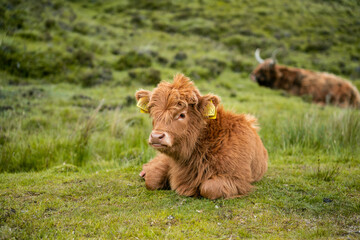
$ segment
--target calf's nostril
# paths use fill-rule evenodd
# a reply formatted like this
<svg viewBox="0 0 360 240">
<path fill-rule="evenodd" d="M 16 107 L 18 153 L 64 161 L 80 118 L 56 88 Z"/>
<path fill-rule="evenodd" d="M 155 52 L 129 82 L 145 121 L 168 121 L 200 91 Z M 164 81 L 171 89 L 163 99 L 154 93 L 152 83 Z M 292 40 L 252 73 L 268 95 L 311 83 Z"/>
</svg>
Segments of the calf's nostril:
<svg viewBox="0 0 360 240">
<path fill-rule="evenodd" d="M 160 140 L 164 138 L 165 136 L 165 134 L 163 133 L 151 133 L 151 138 L 154 139 L 159 139 Z"/>
</svg>

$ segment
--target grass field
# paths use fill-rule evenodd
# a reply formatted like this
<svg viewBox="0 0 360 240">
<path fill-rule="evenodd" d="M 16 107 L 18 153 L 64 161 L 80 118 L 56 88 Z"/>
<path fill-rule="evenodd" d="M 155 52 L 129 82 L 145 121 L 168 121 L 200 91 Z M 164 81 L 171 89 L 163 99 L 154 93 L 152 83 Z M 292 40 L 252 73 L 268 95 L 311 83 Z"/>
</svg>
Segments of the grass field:
<svg viewBox="0 0 360 240">
<path fill-rule="evenodd" d="M 271 239 L 360 239 L 360 111 L 312 104 L 305 98 L 290 96 L 285 92 L 259 87 L 249 79 L 249 73 L 257 65 L 253 55 L 255 48 L 260 47 L 264 58 L 276 48 L 282 49 L 278 56 L 278 63 L 337 74 L 347 79 L 360 89 L 360 24 L 358 19 L 359 3 L 354 0 L 331 1 L 327 0 L 286 2 L 278 0 L 226 1 L 140 1 L 47 1 L 0 0 L 0 239 L 78 238 L 167 239 L 233 239 L 246 238 Z M 251 113 L 258 118 L 261 128 L 259 133 L 269 153 L 269 169 L 263 180 L 257 183 L 255 191 L 243 198 L 215 201 L 182 197 L 171 191 L 147 191 L 139 175 L 142 165 L 156 154 L 146 143 L 151 129 L 151 120 L 135 107 L 134 93 L 138 88 L 152 89 L 161 79 L 170 81 L 177 72 L 183 72 L 193 80 L 203 94 L 210 92 L 220 96 L 224 107 L 238 113 Z"/>
</svg>

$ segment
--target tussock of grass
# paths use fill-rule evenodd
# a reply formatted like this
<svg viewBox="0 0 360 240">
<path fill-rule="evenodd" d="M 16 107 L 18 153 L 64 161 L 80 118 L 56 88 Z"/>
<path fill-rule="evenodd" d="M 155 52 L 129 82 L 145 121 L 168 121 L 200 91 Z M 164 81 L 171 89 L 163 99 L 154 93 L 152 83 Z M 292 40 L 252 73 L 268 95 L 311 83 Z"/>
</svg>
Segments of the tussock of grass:
<svg viewBox="0 0 360 240">
<path fill-rule="evenodd" d="M 331 115 L 326 117 L 322 117 L 320 112 L 315 112 L 305 113 L 305 115 L 300 117 L 290 119 L 286 125 L 284 122 L 278 125 L 279 129 L 279 133 L 282 132 L 282 144 L 284 149 L 290 148 L 294 146 L 306 149 L 322 150 L 334 154 L 346 151 L 346 150 L 358 152 L 359 150 L 358 145 L 360 141 L 360 114 L 356 111 L 343 111 L 334 113 Z"/>
<path fill-rule="evenodd" d="M 61 164 L 64 162 L 78 166 L 91 165 L 99 166 L 98 162 L 112 162 L 112 166 L 119 166 L 125 163 L 132 162 L 132 163 L 145 161 L 153 155 L 153 150 L 148 149 L 146 139 L 151 127 L 146 115 L 130 114 L 121 109 L 117 103 L 116 111 L 106 109 L 112 104 L 110 99 L 108 104 L 101 102 L 96 109 L 95 100 L 84 113 L 80 112 L 78 105 L 88 106 L 90 100 L 86 96 L 73 101 L 72 94 L 68 94 L 67 106 L 63 106 L 61 99 L 59 104 L 49 108 L 46 102 L 53 98 L 52 94 L 43 98 L 41 103 L 36 103 L 38 99 L 29 100 L 34 104 L 40 104 L 41 112 L 18 112 L 4 112 L 1 120 L 3 126 L 0 130 L 0 134 L 3 140 L 1 152 L 1 163 L 0 168 L 2 172 L 37 171 Z M 23 100 L 18 99 L 21 106 Z"/>
<path fill-rule="evenodd" d="M 329 182 L 330 181 L 334 180 L 340 172 L 340 171 L 339 167 L 335 165 L 336 166 L 330 166 L 322 168 L 318 167 L 316 171 L 313 172 L 310 176 L 316 179 Z"/>
<path fill-rule="evenodd" d="M 74 162 L 77 166 L 81 166 L 84 165 L 85 158 L 86 158 L 88 143 L 95 126 L 96 117 L 99 111 L 103 105 L 105 100 L 101 100 L 101 101 L 98 106 L 90 117 L 86 122 L 84 126 L 80 131 L 80 134 L 77 141 L 75 145 L 75 155 Z"/>
</svg>

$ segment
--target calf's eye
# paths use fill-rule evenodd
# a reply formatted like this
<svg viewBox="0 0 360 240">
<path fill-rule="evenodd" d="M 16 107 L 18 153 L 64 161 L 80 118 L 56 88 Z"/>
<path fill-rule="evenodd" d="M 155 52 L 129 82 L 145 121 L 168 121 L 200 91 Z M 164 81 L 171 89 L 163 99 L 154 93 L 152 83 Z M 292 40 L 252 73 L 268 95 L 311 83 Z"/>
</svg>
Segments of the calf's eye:
<svg viewBox="0 0 360 240">
<path fill-rule="evenodd" d="M 178 115 L 175 119 L 177 120 L 181 120 L 185 118 L 186 117 L 185 113 L 182 113 Z"/>
</svg>

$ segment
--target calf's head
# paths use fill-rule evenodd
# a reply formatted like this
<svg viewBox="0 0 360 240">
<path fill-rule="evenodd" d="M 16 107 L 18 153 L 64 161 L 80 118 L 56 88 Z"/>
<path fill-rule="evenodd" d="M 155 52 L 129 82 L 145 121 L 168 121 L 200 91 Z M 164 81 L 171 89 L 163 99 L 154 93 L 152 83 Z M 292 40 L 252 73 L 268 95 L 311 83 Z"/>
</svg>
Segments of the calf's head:
<svg viewBox="0 0 360 240">
<path fill-rule="evenodd" d="M 276 60 L 275 58 L 277 51 L 277 50 L 274 51 L 271 58 L 263 60 L 260 56 L 260 49 L 256 49 L 255 53 L 255 57 L 259 64 L 253 71 L 250 76 L 252 80 L 258 83 L 259 85 L 268 87 L 272 88 L 274 83 L 277 78 Z"/>
<path fill-rule="evenodd" d="M 199 91 L 188 78 L 181 74 L 177 74 L 174 78 L 173 83 L 163 82 L 159 83 L 157 87 L 152 91 L 142 90 L 138 90 L 135 95 L 138 102 L 138 105 L 143 113 L 148 113 L 153 120 L 153 128 L 148 141 L 152 147 L 161 152 L 169 155 L 176 159 L 188 158 L 193 151 L 202 130 L 207 125 L 207 119 L 211 119 L 216 117 L 216 108 L 220 101 L 217 96 L 210 94 L 202 96 Z"/>
</svg>

